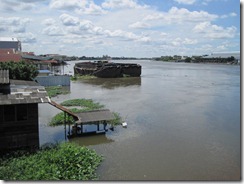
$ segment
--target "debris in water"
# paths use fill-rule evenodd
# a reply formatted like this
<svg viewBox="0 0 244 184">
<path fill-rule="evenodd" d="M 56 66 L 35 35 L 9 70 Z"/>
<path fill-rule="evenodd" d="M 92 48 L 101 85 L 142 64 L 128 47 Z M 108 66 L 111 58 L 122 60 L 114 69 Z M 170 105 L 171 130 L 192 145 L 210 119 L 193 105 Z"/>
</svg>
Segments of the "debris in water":
<svg viewBox="0 0 244 184">
<path fill-rule="evenodd" d="M 123 125 L 122 126 L 125 128 L 127 128 L 127 123 L 125 122 L 121 124 Z"/>
</svg>

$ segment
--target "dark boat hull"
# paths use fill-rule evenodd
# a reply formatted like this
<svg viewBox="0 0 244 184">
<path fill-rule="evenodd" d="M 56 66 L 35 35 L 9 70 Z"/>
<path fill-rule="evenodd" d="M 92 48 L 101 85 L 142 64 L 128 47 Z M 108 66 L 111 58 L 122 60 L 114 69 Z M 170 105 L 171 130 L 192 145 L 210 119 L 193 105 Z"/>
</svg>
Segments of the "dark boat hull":
<svg viewBox="0 0 244 184">
<path fill-rule="evenodd" d="M 114 78 L 121 77 L 125 76 L 138 77 L 141 75 L 141 65 L 137 64 L 129 63 L 110 63 L 92 62 L 84 62 L 80 63 L 76 63 L 74 67 L 74 72 L 75 74 L 84 75 L 93 75 L 102 78 Z"/>
<path fill-rule="evenodd" d="M 103 78 L 113 78 L 122 77 L 121 72 L 121 67 L 119 66 L 103 66 L 103 67 L 96 71 L 94 73 L 95 76 Z"/>
</svg>

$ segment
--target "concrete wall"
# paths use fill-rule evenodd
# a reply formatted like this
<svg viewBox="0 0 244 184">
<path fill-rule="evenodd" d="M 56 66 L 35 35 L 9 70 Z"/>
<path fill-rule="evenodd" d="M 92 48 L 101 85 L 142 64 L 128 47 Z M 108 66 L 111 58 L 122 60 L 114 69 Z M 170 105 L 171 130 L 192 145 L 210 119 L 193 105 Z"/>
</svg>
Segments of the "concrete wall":
<svg viewBox="0 0 244 184">
<path fill-rule="evenodd" d="M 44 86 L 59 86 L 57 85 L 64 86 L 70 86 L 70 76 L 64 75 L 60 76 L 39 76 L 34 79 L 41 85 Z"/>
</svg>

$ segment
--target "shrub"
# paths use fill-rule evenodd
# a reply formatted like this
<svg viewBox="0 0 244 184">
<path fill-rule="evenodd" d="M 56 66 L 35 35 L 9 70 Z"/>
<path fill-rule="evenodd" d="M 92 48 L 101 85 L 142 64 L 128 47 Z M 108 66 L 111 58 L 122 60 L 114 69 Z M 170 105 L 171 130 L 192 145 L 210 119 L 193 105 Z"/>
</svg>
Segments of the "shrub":
<svg viewBox="0 0 244 184">
<path fill-rule="evenodd" d="M 24 155 L 20 157 L 15 158 L 15 157 L 10 158 L 0 163 L 0 179 L 3 180 L 93 180 L 98 178 L 95 172 L 97 168 L 100 164 L 102 160 L 102 156 L 97 155 L 95 151 L 85 147 L 81 147 L 72 143 L 62 143 L 53 148 L 41 150 L 34 154 Z"/>
</svg>

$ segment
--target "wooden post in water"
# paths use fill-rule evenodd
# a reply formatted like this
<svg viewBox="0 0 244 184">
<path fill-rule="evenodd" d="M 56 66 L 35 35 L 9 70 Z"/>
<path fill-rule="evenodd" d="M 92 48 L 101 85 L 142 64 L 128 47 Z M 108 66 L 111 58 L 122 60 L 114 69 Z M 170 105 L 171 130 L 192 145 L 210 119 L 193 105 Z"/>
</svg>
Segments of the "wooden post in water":
<svg viewBox="0 0 244 184">
<path fill-rule="evenodd" d="M 68 134 L 70 137 L 70 126 L 69 115 L 68 116 L 68 121 L 69 129 Z"/>
<path fill-rule="evenodd" d="M 82 135 L 83 131 L 83 124 L 81 124 L 81 129 L 80 130 Z"/>
<path fill-rule="evenodd" d="M 64 112 L 64 124 L 65 128 L 64 126 L 65 134 L 65 140 L 67 140 L 66 129 L 66 112 Z"/>
<path fill-rule="evenodd" d="M 97 131 L 99 131 L 99 121 L 97 124 Z"/>
</svg>

